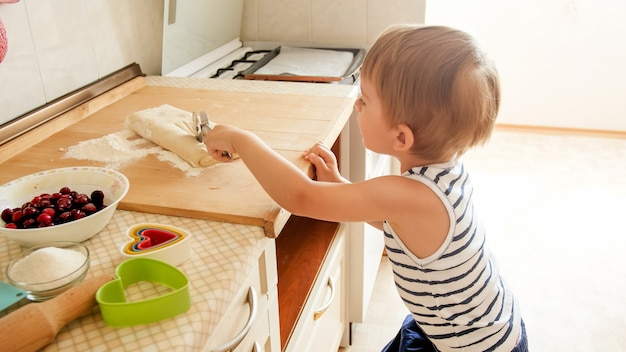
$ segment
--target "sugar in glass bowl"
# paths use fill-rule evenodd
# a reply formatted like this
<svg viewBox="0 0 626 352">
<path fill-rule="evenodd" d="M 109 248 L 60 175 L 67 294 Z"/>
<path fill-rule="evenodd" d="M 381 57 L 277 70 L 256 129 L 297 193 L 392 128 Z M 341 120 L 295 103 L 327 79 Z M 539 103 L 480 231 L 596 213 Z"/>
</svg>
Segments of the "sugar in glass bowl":
<svg viewBox="0 0 626 352">
<path fill-rule="evenodd" d="M 20 229 L 6 228 L 6 222 L 0 219 L 0 234 L 24 246 L 31 246 L 56 241 L 82 242 L 97 234 L 105 227 L 112 217 L 119 203 L 129 190 L 129 182 L 126 176 L 112 169 L 97 167 L 68 167 L 44 171 L 21 177 L 0 186 L 0 211 L 9 208 L 17 208 L 30 201 L 35 197 L 45 193 L 52 194 L 57 192 L 64 187 L 68 187 L 72 190 L 89 195 L 95 190 L 101 190 L 104 195 L 104 203 L 106 207 L 94 213 L 77 220 L 51 226 Z"/>
<path fill-rule="evenodd" d="M 11 285 L 23 290 L 27 293 L 27 299 L 34 301 L 46 301 L 79 284 L 85 278 L 90 265 L 88 248 L 83 244 L 64 241 L 66 242 L 55 242 L 34 246 L 25 250 L 10 261 L 6 269 L 6 275 Z"/>
</svg>

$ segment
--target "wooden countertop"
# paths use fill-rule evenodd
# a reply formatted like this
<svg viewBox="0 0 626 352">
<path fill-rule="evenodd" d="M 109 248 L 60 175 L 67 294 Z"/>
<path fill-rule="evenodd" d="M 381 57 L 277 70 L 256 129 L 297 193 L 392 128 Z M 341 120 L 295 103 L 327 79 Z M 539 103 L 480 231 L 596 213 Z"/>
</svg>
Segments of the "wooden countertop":
<svg viewBox="0 0 626 352">
<path fill-rule="evenodd" d="M 42 170 L 72 166 L 107 166 L 101 162 L 63 158 L 66 150 L 82 141 L 92 140 L 125 129 L 125 117 L 133 112 L 166 104 L 188 111 L 207 111 L 211 119 L 218 123 L 229 123 L 256 133 L 273 148 L 304 171 L 311 174 L 311 166 L 301 158 L 301 152 L 319 140 L 332 146 L 350 116 L 357 89 L 353 86 L 309 83 L 156 77 L 137 78 L 74 109 L 54 120 L 2 146 L 0 150 L 1 183 Z M 117 169 L 128 177 L 131 185 L 128 193 L 119 205 L 119 209 L 202 219 L 223 221 L 263 227 L 267 236 L 274 237 L 279 233 L 290 215 L 278 206 L 265 192 L 240 160 L 204 168 L 198 176 L 189 176 L 169 163 L 151 155 L 129 165 L 124 165 Z"/>
<path fill-rule="evenodd" d="M 290 215 L 282 213 L 273 201 L 260 195 L 263 191 L 241 164 L 231 163 L 229 172 L 239 173 L 240 181 L 256 185 L 242 191 L 232 184 L 224 192 L 232 192 L 238 195 L 229 198 L 230 204 L 240 203 L 240 219 L 246 219 L 247 210 L 254 221 L 240 220 L 227 216 L 206 219 L 206 214 L 183 211 L 173 214 L 159 214 L 160 208 L 139 207 L 136 197 L 152 190 L 143 186 L 144 179 L 132 169 L 120 169 L 131 179 L 131 188 L 136 194 L 129 194 L 121 204 L 109 224 L 97 235 L 85 242 L 91 253 L 91 266 L 88 277 L 109 273 L 123 260 L 118 248 L 127 240 L 124 230 L 138 222 L 151 222 L 168 224 L 185 229 L 193 234 L 193 256 L 178 267 L 191 279 L 192 308 L 186 313 L 173 318 L 149 325 L 117 329 L 106 326 L 97 310 L 73 321 L 60 331 L 55 341 L 45 347 L 46 351 L 128 350 L 133 351 L 140 349 L 171 350 L 199 349 L 204 345 L 223 316 L 234 294 L 252 269 L 270 237 L 276 234 Z M 332 144 L 350 115 L 357 89 L 351 86 L 280 82 L 219 80 L 183 78 L 145 77 L 133 80 L 68 112 L 44 125 L 0 146 L 0 183 L 41 170 L 74 165 L 95 165 L 90 163 L 61 159 L 61 149 L 80 141 L 98 137 L 120 129 L 122 116 L 127 112 L 173 102 L 167 97 L 173 92 L 178 95 L 177 101 L 190 111 L 210 108 L 217 100 L 246 113 L 242 115 L 226 114 L 220 122 L 239 124 L 256 132 L 272 146 L 306 172 L 310 167 L 299 159 L 301 151 L 319 140 Z M 224 167 L 207 168 L 199 178 L 186 177 L 165 163 L 149 160 L 139 164 L 150 175 L 171 175 L 161 179 L 161 186 L 187 184 L 198 194 L 198 183 L 202 183 L 205 190 L 216 182 L 216 173 L 227 172 Z M 22 250 L 18 244 L 0 236 L 0 265 L 4 268 L 10 259 Z M 219 214 L 227 209 L 205 200 L 203 204 Z M 255 193 L 247 197 L 258 197 L 260 205 L 250 207 L 245 192 Z M 1 317 L 25 304 L 21 303 L 1 312 Z M 6 280 L 4 269 L 0 274 L 0 279 Z M 158 98 L 145 100 L 147 94 Z M 281 106 L 278 113 L 271 108 Z M 317 274 L 312 271 L 309 280 Z M 272 135 L 279 138 L 263 138 Z M 294 122 L 284 124 L 278 121 Z"/>
</svg>

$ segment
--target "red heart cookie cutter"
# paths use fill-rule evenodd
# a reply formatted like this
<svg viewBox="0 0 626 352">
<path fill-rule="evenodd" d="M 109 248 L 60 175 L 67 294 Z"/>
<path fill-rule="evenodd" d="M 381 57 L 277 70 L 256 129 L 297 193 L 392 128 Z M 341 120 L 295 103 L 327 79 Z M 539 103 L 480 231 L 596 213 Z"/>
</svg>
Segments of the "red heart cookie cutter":
<svg viewBox="0 0 626 352">
<path fill-rule="evenodd" d="M 137 231 L 137 235 L 141 240 L 133 246 L 133 251 L 140 251 L 150 249 L 154 247 L 158 247 L 162 245 L 165 245 L 177 239 L 180 235 L 163 229 L 155 228 L 143 228 Z"/>
<path fill-rule="evenodd" d="M 191 248 L 189 240 L 190 235 L 187 231 L 173 226 L 151 223 L 142 223 L 130 227 L 127 231 L 127 236 L 131 238 L 119 248 L 122 255 L 128 258 L 139 257 L 147 257 L 163 261 L 173 265 L 178 265 L 190 257 L 191 252 Z"/>
</svg>

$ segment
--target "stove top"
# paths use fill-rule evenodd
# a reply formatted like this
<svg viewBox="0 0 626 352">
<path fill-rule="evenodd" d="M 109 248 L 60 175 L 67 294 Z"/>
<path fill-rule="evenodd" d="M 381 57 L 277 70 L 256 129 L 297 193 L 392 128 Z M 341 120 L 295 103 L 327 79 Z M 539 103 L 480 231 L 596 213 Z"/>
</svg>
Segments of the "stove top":
<svg viewBox="0 0 626 352">
<path fill-rule="evenodd" d="M 280 46 L 271 50 L 255 50 L 245 47 L 239 49 L 219 60 L 194 73 L 191 77 L 226 79 L 269 80 L 278 81 L 292 81 L 322 83 L 355 84 L 360 74 L 360 67 L 365 53 L 363 49 L 339 49 L 292 47 L 284 47 Z"/>
</svg>

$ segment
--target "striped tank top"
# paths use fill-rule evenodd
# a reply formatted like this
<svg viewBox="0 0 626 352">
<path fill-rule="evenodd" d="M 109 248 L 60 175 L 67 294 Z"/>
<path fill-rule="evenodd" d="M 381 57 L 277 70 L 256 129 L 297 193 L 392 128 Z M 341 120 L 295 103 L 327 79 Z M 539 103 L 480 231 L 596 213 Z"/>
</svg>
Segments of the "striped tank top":
<svg viewBox="0 0 626 352">
<path fill-rule="evenodd" d="M 440 198 L 447 210 L 450 221 L 449 231 L 443 245 L 433 254 L 426 258 L 418 258 L 409 251 L 388 223 L 384 222 L 385 244 L 392 267 L 397 290 L 417 323 L 439 351 L 512 351 L 521 333 L 521 318 L 518 306 L 509 288 L 500 276 L 497 266 L 486 245 L 484 229 L 476 216 L 472 200 L 473 189 L 462 163 L 455 161 L 411 169 L 402 175 L 427 185 Z"/>
</svg>

